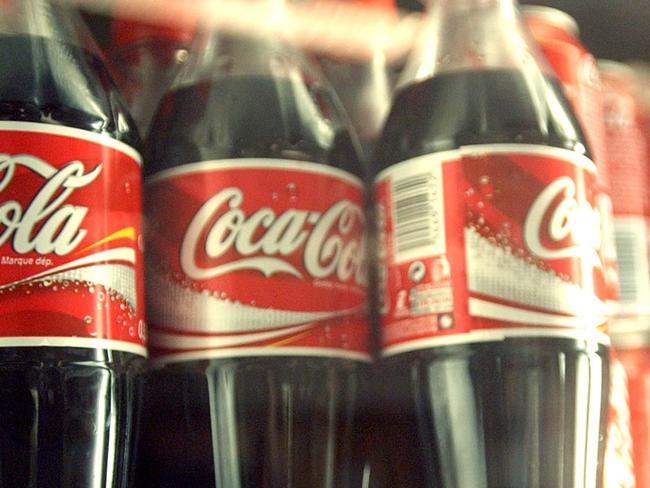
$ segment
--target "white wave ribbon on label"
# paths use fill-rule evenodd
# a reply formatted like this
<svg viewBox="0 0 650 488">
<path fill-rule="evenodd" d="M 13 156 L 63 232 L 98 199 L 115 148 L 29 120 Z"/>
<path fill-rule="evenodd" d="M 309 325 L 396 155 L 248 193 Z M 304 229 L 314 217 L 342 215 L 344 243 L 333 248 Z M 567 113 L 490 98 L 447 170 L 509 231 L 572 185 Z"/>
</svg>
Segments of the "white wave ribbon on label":
<svg viewBox="0 0 650 488">
<path fill-rule="evenodd" d="M 131 248 L 124 247 L 101 252 L 58 266 L 37 274 L 0 286 L 0 290 L 28 282 L 34 282 L 45 279 L 58 280 L 73 280 L 86 281 L 112 289 L 120 293 L 131 305 L 135 307 L 137 294 L 136 287 L 135 272 L 133 266 L 107 263 L 118 261 L 126 262 L 134 265 L 136 260 L 135 251 Z"/>
<path fill-rule="evenodd" d="M 147 284 L 151 290 L 156 290 L 156 293 L 150 293 L 148 300 L 149 304 L 148 313 L 152 328 L 157 325 L 167 329 L 203 333 L 235 333 L 285 327 L 355 314 L 362 310 L 358 307 L 353 309 L 313 312 L 293 311 L 259 307 L 244 304 L 213 295 L 210 291 L 197 292 L 172 282 L 166 276 L 151 270 L 147 276 Z M 153 330 L 151 335 L 159 333 Z"/>
<path fill-rule="evenodd" d="M 581 325 L 594 327 L 606 323 L 607 305 L 590 291 L 575 284 L 564 281 L 552 271 L 541 270 L 534 264 L 512 254 L 509 250 L 492 244 L 473 229 L 465 229 L 465 236 L 469 291 L 522 306 L 545 310 L 549 313 L 529 311 L 509 306 L 499 305 L 483 300 L 473 300 L 470 314 L 487 318 L 514 321 L 513 316 L 526 314 L 530 315 L 523 322 L 531 321 L 542 325 L 574 327 Z"/>
<path fill-rule="evenodd" d="M 214 337 L 195 337 L 179 334 L 156 331 L 151 337 L 149 341 L 151 346 L 159 348 L 170 349 L 200 349 L 234 347 L 241 346 L 255 342 L 278 338 L 306 331 L 314 326 L 314 324 L 306 324 L 274 331 L 264 332 L 239 334 L 235 336 Z"/>
<path fill-rule="evenodd" d="M 39 280 L 35 280 L 36 283 L 48 280 L 54 282 L 75 281 L 91 283 L 96 286 L 99 285 L 109 290 L 113 290 L 126 300 L 131 307 L 136 308 L 136 299 L 137 295 L 135 273 L 134 269 L 129 266 L 113 264 L 104 264 L 73 269 L 63 273 L 51 275 Z"/>
<path fill-rule="evenodd" d="M 31 281 L 38 278 L 49 276 L 71 269 L 98 263 L 104 263 L 114 261 L 123 261 L 134 264 L 136 260 L 135 251 L 131 248 L 122 247 L 101 252 L 79 259 L 75 260 L 37 274 L 0 286 L 0 289 L 19 284 L 24 282 Z"/>
</svg>

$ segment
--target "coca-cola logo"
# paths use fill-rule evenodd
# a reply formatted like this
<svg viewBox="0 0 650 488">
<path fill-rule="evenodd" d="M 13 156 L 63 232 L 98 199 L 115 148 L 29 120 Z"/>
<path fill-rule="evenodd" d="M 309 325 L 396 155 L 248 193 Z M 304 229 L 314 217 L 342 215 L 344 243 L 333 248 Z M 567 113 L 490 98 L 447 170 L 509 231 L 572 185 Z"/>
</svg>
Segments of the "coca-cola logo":
<svg viewBox="0 0 650 488">
<path fill-rule="evenodd" d="M 88 212 L 88 207 L 66 203 L 73 192 L 92 183 L 102 171 L 101 164 L 86 174 L 83 163 L 77 160 L 68 162 L 59 169 L 34 156 L 22 154 L 12 155 L 0 153 L 0 193 L 6 190 L 12 182 L 18 167 L 24 167 L 44 179 L 44 182 L 25 206 L 17 200 L 6 200 L 0 203 L 0 246 L 10 241 L 13 250 L 20 254 L 35 252 L 39 254 L 55 254 L 61 256 L 71 253 L 85 238 L 87 231 L 81 227 Z"/>
<path fill-rule="evenodd" d="M 545 260 L 554 260 L 572 258 L 582 259 L 586 266 L 603 268 L 599 251 L 601 244 L 601 216 L 598 208 L 594 208 L 583 196 L 579 195 L 576 183 L 572 178 L 566 176 L 557 179 L 548 185 L 537 197 L 531 206 L 527 214 L 524 227 L 524 239 L 527 246 L 532 253 Z"/>
<path fill-rule="evenodd" d="M 269 277 L 277 273 L 285 273 L 301 279 L 306 277 L 289 258 L 302 251 L 301 262 L 305 272 L 314 279 L 335 278 L 343 283 L 353 279 L 359 285 L 365 285 L 364 240 L 364 215 L 360 206 L 348 200 L 342 200 L 333 204 L 323 212 L 293 208 L 279 212 L 269 207 L 262 207 L 248 214 L 242 208 L 245 198 L 241 188 L 231 187 L 222 190 L 207 200 L 193 216 L 182 240 L 180 256 L 182 270 L 188 277 L 198 280 L 208 280 L 237 270 L 254 269 Z M 204 266 L 197 262 L 197 256 L 203 254 L 217 264 Z M 224 262 L 224 256 L 233 250 L 240 258 Z"/>
</svg>

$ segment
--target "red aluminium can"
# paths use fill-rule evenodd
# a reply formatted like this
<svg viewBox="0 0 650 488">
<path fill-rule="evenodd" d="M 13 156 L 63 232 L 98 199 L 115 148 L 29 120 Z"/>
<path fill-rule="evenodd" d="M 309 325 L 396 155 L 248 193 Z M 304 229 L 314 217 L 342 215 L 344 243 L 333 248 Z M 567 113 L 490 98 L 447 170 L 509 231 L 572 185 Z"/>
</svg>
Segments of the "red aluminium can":
<svg viewBox="0 0 650 488">
<path fill-rule="evenodd" d="M 648 334 L 638 333 L 619 334 L 613 336 L 618 358 L 624 367 L 628 382 L 629 414 L 629 423 L 632 436 L 634 473 L 637 487 L 646 487 L 650 482 L 650 433 L 650 380 L 650 338 Z M 646 324 L 650 318 L 646 318 Z"/>
<path fill-rule="evenodd" d="M 647 244 L 650 237 L 650 215 L 648 182 L 648 145 L 644 136 L 644 123 L 641 103 L 636 93 L 634 72 L 627 66 L 608 61 L 599 63 L 604 89 L 603 93 L 607 149 L 607 164 L 610 170 L 611 191 L 614 214 L 614 225 L 619 261 L 620 285 L 620 298 L 616 313 L 617 321 L 612 332 L 617 334 L 650 329 L 648 321 L 636 318 L 650 316 L 650 270 Z"/>
<path fill-rule="evenodd" d="M 581 42 L 579 38 L 579 28 L 575 20 L 564 12 L 553 8 L 540 6 L 527 6 L 522 8 L 527 26 L 546 59 L 556 74 L 583 130 L 592 154 L 592 158 L 599 166 L 599 172 L 602 172 L 600 166 L 605 159 L 606 152 L 603 121 L 602 86 L 596 62 L 593 56 Z"/>
<path fill-rule="evenodd" d="M 631 392 L 636 394 L 639 388 L 638 375 L 630 379 L 623 360 L 629 363 L 629 351 L 619 352 L 612 348 L 610 358 L 610 393 L 609 397 L 608 436 L 604 464 L 603 487 L 608 488 L 632 488 L 646 485 L 637 485 L 635 479 L 631 422 L 631 412 L 630 399 L 631 387 L 636 388 Z M 629 383 L 634 379 L 634 384 Z"/>
<path fill-rule="evenodd" d="M 618 299 L 619 283 L 616 249 L 613 225 L 610 173 L 608 164 L 604 118 L 602 83 L 595 58 L 581 42 L 579 38 L 579 27 L 575 20 L 565 12 L 550 7 L 529 5 L 522 8 L 526 24 L 548 63 L 556 74 L 566 96 L 572 106 L 588 145 L 588 150 L 598 169 L 598 183 L 601 191 L 597 198 L 597 204 L 601 217 L 601 228 L 602 250 L 608 285 L 608 300 L 611 304 Z"/>
<path fill-rule="evenodd" d="M 612 339 L 620 360 L 625 368 L 629 380 L 630 422 L 632 434 L 634 467 L 637 486 L 644 487 L 650 483 L 650 463 L 648 459 L 650 452 L 650 405 L 647 399 L 650 394 L 650 270 L 648 255 L 648 242 L 650 238 L 650 215 L 648 203 L 650 195 L 647 183 L 649 154 L 647 140 L 645 136 L 645 119 L 643 107 L 637 91 L 637 79 L 634 71 L 627 66 L 609 61 L 600 61 L 599 66 L 603 80 L 608 159 L 611 170 L 612 193 L 621 283 L 621 295 L 616 316 L 611 325 Z"/>
</svg>

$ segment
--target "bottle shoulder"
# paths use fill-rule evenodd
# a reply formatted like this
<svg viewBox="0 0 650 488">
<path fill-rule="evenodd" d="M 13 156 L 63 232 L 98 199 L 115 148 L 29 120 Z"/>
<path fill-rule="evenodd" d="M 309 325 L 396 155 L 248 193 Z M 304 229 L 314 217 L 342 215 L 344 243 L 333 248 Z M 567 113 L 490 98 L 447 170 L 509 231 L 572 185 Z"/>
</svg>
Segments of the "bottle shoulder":
<svg viewBox="0 0 650 488">
<path fill-rule="evenodd" d="M 397 94 L 378 147 L 376 171 L 380 171 L 395 163 L 426 154 L 450 150 L 469 145 L 509 143 L 545 145 L 584 152 L 586 145 L 583 133 L 557 81 L 546 77 L 541 78 L 532 83 L 521 72 L 502 70 L 484 70 L 480 71 L 462 71 L 443 74 L 402 88 Z"/>
<path fill-rule="evenodd" d="M 42 37 L 25 35 L 2 35 L 0 39 L 0 68 L 12 75 L 0 79 L 0 120 L 20 121 L 53 124 L 77 128 L 107 135 L 138 149 L 141 144 L 127 111 L 110 77 L 102 59 L 86 50 L 73 45 Z"/>
<path fill-rule="evenodd" d="M 343 169 L 360 177 L 366 176 L 361 166 L 357 142 L 347 126 L 341 122 L 336 109 L 329 101 L 327 96 L 303 80 L 278 79 L 264 76 L 238 76 L 211 79 L 200 83 L 184 86 L 171 92 L 165 97 L 155 118 L 145 151 L 149 174 L 180 165 L 199 161 L 244 158 L 285 159 L 318 163 Z"/>
</svg>

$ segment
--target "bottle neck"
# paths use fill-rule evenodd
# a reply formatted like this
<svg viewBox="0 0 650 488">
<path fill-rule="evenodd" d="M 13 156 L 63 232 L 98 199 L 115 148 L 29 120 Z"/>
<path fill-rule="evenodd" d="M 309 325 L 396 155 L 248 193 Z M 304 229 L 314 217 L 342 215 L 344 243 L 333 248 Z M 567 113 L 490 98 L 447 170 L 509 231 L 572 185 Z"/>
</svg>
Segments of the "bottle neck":
<svg viewBox="0 0 650 488">
<path fill-rule="evenodd" d="M 515 5 L 516 2 L 512 0 L 429 0 L 428 5 L 428 11 L 432 12 L 436 10 L 450 12 L 462 12 L 473 11 L 481 9 L 493 9 L 514 14 L 516 10 Z"/>
<path fill-rule="evenodd" d="M 0 35 L 24 35 L 34 37 L 40 37 L 69 44 L 77 45 L 98 53 L 92 36 L 77 12 L 59 2 L 54 2 L 50 0 L 17 0 L 8 2 L 0 8 Z"/>
<path fill-rule="evenodd" d="M 417 43 L 409 62 L 400 81 L 400 85 L 425 79 L 446 72 L 462 70 L 503 69 L 521 70 L 533 65 L 542 66 L 542 71 L 549 71 L 530 39 L 522 22 L 514 0 L 435 0 L 428 10 L 428 25 L 424 34 Z"/>
</svg>

